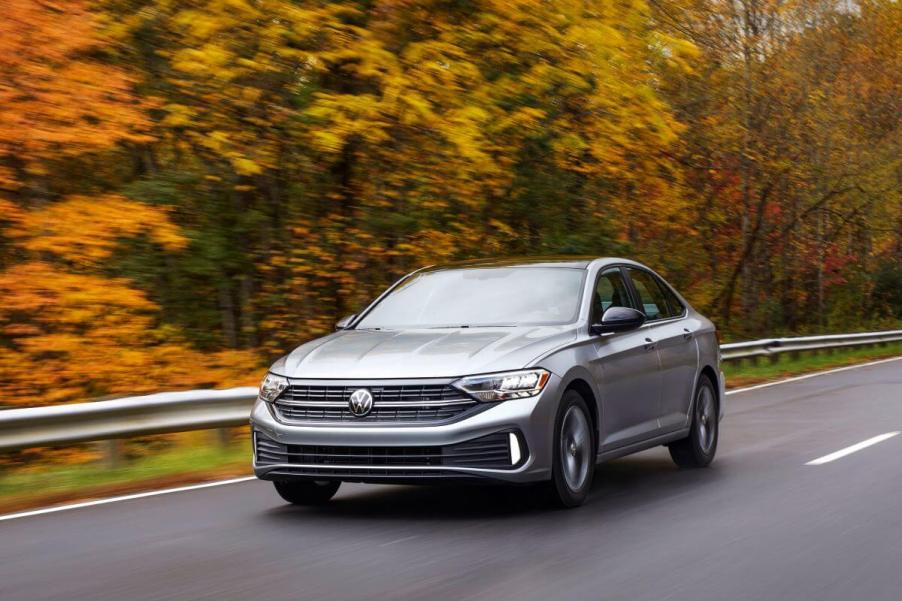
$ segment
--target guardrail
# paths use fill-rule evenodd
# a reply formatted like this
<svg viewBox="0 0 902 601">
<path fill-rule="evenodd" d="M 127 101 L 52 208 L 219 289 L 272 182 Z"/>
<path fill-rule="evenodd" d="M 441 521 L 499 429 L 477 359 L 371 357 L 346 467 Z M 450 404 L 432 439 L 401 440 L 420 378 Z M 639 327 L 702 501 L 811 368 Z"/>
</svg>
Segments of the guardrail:
<svg viewBox="0 0 902 601">
<path fill-rule="evenodd" d="M 200 390 L 162 393 L 103 401 L 42 407 L 0 410 L 0 451 L 32 447 L 124 438 L 134 436 L 247 425 L 250 409 L 258 393 L 255 386 L 222 390 Z"/>
<path fill-rule="evenodd" d="M 223 390 L 203 390 L 163 393 L 93 402 L 43 407 L 0 410 L 0 450 L 12 450 L 33 447 L 119 439 L 134 436 L 240 426 L 247 424 L 250 410 L 258 391 L 253 386 Z M 746 360 L 755 361 L 763 357 L 777 358 L 781 353 L 794 353 L 880 345 L 902 340 L 902 330 L 867 333 L 768 339 L 721 345 L 722 359 L 729 362 Z"/>
<path fill-rule="evenodd" d="M 728 362 L 739 361 L 746 359 L 753 362 L 762 357 L 769 357 L 772 361 L 776 361 L 781 353 L 787 353 L 798 354 L 804 351 L 830 351 L 841 348 L 874 346 L 902 340 L 902 330 L 894 330 L 878 332 L 766 339 L 744 342 L 725 344 L 720 347 L 723 360 Z"/>
</svg>

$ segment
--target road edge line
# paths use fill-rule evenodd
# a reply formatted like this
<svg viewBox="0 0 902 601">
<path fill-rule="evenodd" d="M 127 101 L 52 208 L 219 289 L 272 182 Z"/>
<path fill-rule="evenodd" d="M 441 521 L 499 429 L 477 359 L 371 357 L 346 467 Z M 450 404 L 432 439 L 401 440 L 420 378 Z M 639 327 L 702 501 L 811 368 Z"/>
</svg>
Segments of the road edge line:
<svg viewBox="0 0 902 601">
<path fill-rule="evenodd" d="M 51 507 L 8 514 L 0 515 L 0 522 L 15 519 L 95 506 L 130 500 L 176 493 L 239 483 L 255 480 L 256 476 L 247 476 L 238 478 L 209 482 L 179 487 L 118 496 Z"/>
<path fill-rule="evenodd" d="M 751 391 L 772 386 L 799 381 L 849 370 L 902 360 L 902 356 L 893 357 L 864 363 L 845 366 L 783 379 L 750 386 L 742 388 L 727 390 L 725 394 L 728 395 Z"/>
</svg>

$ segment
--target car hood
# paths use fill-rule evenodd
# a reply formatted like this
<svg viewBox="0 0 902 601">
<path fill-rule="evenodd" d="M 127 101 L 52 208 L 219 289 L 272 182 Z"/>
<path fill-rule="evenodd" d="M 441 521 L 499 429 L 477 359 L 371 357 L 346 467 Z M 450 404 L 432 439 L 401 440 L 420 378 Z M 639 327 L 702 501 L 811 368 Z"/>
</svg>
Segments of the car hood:
<svg viewBox="0 0 902 601">
<path fill-rule="evenodd" d="M 344 330 L 302 345 L 272 365 L 271 372 L 293 378 L 341 379 L 443 378 L 531 367 L 530 362 L 542 355 L 576 338 L 576 325 L 561 326 L 403 330 L 399 331 Z"/>
</svg>

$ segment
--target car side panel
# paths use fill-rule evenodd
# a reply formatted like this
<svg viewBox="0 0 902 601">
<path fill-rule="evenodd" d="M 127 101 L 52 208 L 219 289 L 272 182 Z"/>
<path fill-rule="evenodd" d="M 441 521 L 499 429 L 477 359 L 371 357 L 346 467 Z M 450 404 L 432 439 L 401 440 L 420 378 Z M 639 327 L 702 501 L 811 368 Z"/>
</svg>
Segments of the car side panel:
<svg viewBox="0 0 902 601">
<path fill-rule="evenodd" d="M 660 358 L 663 384 L 660 411 L 661 429 L 665 432 L 685 427 L 688 419 L 697 374 L 699 370 L 699 351 L 695 337 L 700 329 L 700 322 L 690 316 L 682 319 L 669 320 L 659 325 L 654 325 L 649 328 L 650 336 L 657 341 Z"/>
</svg>

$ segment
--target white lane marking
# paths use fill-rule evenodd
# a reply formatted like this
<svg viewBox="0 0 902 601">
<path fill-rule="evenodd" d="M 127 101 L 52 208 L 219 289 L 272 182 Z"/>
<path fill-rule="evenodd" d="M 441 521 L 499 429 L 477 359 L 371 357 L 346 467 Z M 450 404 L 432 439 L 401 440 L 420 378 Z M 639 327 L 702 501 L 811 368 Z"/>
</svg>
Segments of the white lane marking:
<svg viewBox="0 0 902 601">
<path fill-rule="evenodd" d="M 189 486 L 135 494 L 47 508 L 11 514 L 0 515 L 0 521 L 3 521 L 92 506 L 161 495 L 249 481 L 256 478 L 251 476 L 241 478 L 212 482 Z M 744 388 L 726 391 L 727 395 L 749 391 L 779 384 L 802 380 L 823 375 L 900 360 L 902 360 L 902 356 L 828 370 L 757 385 Z"/>
<path fill-rule="evenodd" d="M 725 395 L 730 395 L 759 389 L 781 384 L 789 383 L 840 372 L 865 367 L 896 361 L 902 360 L 902 356 L 896 357 L 842 367 L 808 374 L 775 381 L 727 391 Z"/>
<path fill-rule="evenodd" d="M 0 515 L 0 521 L 3 521 L 76 509 L 130 500 L 207 488 L 245 482 L 257 479 L 252 476 L 244 477 L 180 487 L 120 496 L 77 503 L 9 514 Z"/>
<path fill-rule="evenodd" d="M 850 446 L 830 454 L 821 457 L 808 462 L 804 465 L 820 465 L 834 461 L 851 454 L 897 436 L 901 432 L 895 431 L 880 435 Z"/>
</svg>

